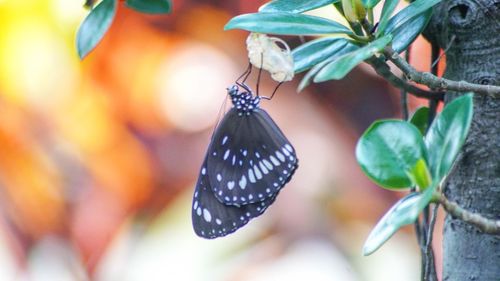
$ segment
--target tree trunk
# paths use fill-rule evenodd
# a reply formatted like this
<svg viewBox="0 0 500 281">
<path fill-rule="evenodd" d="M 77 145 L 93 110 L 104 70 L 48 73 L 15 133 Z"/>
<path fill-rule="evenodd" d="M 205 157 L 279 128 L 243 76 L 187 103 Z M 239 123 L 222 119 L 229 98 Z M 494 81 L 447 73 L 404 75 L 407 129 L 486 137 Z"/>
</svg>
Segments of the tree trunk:
<svg viewBox="0 0 500 281">
<path fill-rule="evenodd" d="M 500 85 L 500 4 L 499 0 L 443 0 L 443 3 L 436 7 L 433 17 L 425 33 L 429 40 L 444 49 L 450 48 L 446 51 L 447 64 L 444 77 L 455 80 L 463 80 L 475 83 Z M 466 209 L 479 213 L 488 218 L 500 219 L 500 98 L 482 95 L 474 95 L 474 115 L 469 135 L 445 189 L 446 196 Z M 486 235 L 474 227 L 447 215 L 444 229 L 443 254 L 443 280 L 456 281 L 466 280 L 495 281 L 500 280 L 500 236 Z M 445 98 L 447 102 L 456 97 L 456 93 L 449 92 Z"/>
</svg>

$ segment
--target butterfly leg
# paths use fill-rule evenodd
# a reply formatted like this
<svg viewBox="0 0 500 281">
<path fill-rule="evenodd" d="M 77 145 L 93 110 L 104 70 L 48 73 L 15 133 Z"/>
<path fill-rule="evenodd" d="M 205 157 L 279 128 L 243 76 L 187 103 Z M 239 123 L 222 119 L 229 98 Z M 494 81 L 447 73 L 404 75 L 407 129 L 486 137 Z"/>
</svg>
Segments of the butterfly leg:
<svg viewBox="0 0 500 281">
<path fill-rule="evenodd" d="M 252 66 L 251 62 L 249 62 L 248 66 L 244 73 L 239 77 L 237 78 L 235 82 L 239 85 L 239 83 L 242 83 L 243 85 L 251 73 L 252 67 Z M 243 78 L 244 79 L 240 82 L 238 81 Z"/>
<path fill-rule="evenodd" d="M 283 83 L 283 82 L 284 81 L 280 82 L 279 83 L 275 88 L 271 96 L 269 97 L 264 97 L 263 95 L 262 99 L 271 100 L 274 96 L 278 89 Z"/>
<path fill-rule="evenodd" d="M 256 95 L 259 96 L 259 88 L 261 76 L 263 64 L 263 53 L 261 53 L 261 64 L 259 70 L 256 86 Z"/>
</svg>

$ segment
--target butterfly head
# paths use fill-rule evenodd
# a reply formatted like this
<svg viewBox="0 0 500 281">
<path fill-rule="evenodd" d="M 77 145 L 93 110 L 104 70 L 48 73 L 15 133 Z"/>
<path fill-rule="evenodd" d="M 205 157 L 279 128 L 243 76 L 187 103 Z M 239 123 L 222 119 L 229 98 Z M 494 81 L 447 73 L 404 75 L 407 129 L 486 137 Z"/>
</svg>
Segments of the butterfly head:
<svg viewBox="0 0 500 281">
<path fill-rule="evenodd" d="M 228 88 L 228 94 L 232 100 L 233 106 L 238 110 L 238 116 L 249 115 L 255 110 L 259 107 L 260 99 L 262 99 L 258 96 L 253 96 L 252 92 L 248 88 L 241 92 L 239 91 L 239 87 L 236 85 L 231 86 L 233 87 Z"/>
</svg>

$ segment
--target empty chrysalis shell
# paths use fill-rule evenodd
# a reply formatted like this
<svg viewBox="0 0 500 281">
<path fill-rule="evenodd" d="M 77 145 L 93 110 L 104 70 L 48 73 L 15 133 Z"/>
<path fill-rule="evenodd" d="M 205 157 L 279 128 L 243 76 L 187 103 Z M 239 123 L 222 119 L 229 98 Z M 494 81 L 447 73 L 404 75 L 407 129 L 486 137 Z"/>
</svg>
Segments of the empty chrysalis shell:
<svg viewBox="0 0 500 281">
<path fill-rule="evenodd" d="M 265 34 L 257 33 L 250 33 L 246 41 L 247 45 L 248 54 L 251 64 L 257 68 L 261 68 L 267 71 L 271 74 L 272 79 L 278 82 L 283 82 L 292 80 L 294 73 L 294 69 L 293 58 L 291 54 L 289 46 L 282 39 L 274 37 L 269 37 Z M 280 43 L 284 48 L 281 47 L 277 44 Z"/>
</svg>

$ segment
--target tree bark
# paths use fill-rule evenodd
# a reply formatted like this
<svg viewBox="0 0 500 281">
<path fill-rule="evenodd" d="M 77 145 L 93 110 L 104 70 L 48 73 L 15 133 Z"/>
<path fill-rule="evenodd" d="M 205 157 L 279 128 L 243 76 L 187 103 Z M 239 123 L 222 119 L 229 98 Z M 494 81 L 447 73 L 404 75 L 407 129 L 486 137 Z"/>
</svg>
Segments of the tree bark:
<svg viewBox="0 0 500 281">
<path fill-rule="evenodd" d="M 500 0 L 444 0 L 437 8 L 424 35 L 431 41 L 446 50 L 447 67 L 444 76 L 449 79 L 465 81 L 482 84 L 500 85 Z M 445 187 L 446 196 L 466 209 L 479 213 L 488 218 L 500 219 L 500 96 L 474 95 L 474 115 L 468 138 Z M 500 236 L 484 234 L 476 228 L 448 215 L 445 222 L 443 248 L 443 280 L 456 281 L 466 280 L 495 281 L 500 280 Z M 458 95 L 450 92 L 445 95 L 446 103 Z"/>
</svg>

